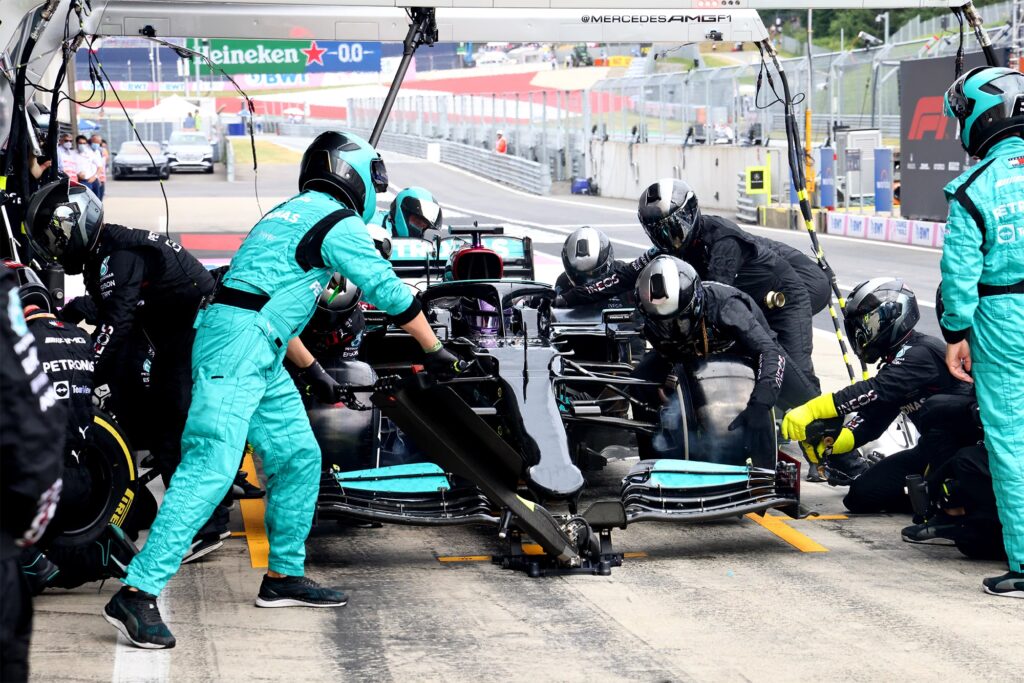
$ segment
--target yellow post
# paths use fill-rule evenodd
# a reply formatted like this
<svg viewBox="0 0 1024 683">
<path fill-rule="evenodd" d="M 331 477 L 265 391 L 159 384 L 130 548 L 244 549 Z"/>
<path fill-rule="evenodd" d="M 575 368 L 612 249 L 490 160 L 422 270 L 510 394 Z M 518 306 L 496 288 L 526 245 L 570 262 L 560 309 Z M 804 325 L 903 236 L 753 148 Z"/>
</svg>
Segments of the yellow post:
<svg viewBox="0 0 1024 683">
<path fill-rule="evenodd" d="M 811 134 L 812 136 L 812 113 L 809 99 L 808 106 L 805 113 L 805 165 L 806 187 L 809 195 L 813 195 L 815 188 L 815 182 Z"/>
</svg>

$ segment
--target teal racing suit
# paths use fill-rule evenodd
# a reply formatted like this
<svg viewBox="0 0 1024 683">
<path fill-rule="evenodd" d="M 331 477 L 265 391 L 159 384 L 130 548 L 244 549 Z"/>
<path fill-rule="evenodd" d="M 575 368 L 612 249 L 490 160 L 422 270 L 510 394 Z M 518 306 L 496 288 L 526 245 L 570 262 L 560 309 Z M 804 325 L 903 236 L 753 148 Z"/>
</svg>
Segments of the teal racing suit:
<svg viewBox="0 0 1024 683">
<path fill-rule="evenodd" d="M 235 255 L 211 305 L 198 313 L 193 351 L 193 397 L 182 441 L 182 462 L 173 477 L 144 549 L 130 564 L 125 584 L 156 595 L 176 571 L 197 530 L 231 487 L 246 439 L 253 445 L 267 476 L 267 503 L 265 522 L 269 539 L 269 569 L 290 576 L 304 575 L 305 541 L 311 526 L 320 477 L 321 456 L 298 392 L 283 364 L 288 341 L 299 334 L 312 316 L 320 292 L 336 270 L 356 284 L 370 302 L 393 316 L 397 325 L 411 321 L 420 311 L 418 302 L 376 250 L 363 221 L 352 211 L 338 221 L 336 212 L 345 208 L 326 194 L 308 190 L 271 210 L 250 232 Z"/>
<path fill-rule="evenodd" d="M 1016 136 L 999 141 L 977 165 L 968 170 L 944 188 L 950 206 L 941 263 L 944 312 L 941 323 L 946 341 L 953 344 L 969 338 L 974 378 L 1010 570 L 1024 572 L 1024 387 L 1024 140 Z"/>
</svg>

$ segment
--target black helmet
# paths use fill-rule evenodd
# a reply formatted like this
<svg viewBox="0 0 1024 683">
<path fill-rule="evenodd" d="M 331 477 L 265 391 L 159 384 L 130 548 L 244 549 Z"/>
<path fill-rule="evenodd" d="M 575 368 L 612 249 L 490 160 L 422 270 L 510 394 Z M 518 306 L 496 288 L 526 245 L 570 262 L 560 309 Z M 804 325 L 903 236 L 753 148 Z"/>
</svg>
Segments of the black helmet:
<svg viewBox="0 0 1024 683">
<path fill-rule="evenodd" d="M 585 225 L 570 234 L 563 245 L 562 261 L 565 272 L 573 285 L 581 285 L 596 281 L 605 276 L 611 271 L 614 261 L 614 255 L 611 243 L 607 236 L 601 231 Z"/>
<path fill-rule="evenodd" d="M 337 330 L 357 306 L 362 296 L 361 290 L 348 279 L 335 274 L 318 298 L 317 305 L 310 323 L 310 329 L 321 332 L 329 332 Z"/>
<path fill-rule="evenodd" d="M 972 156 L 983 157 L 995 143 L 1011 134 L 1020 134 L 1024 129 L 1024 74 L 1011 69 L 998 67 L 979 67 L 969 71 L 954 82 L 945 94 L 945 112 L 947 116 L 956 118 L 960 126 L 960 139 L 962 147 Z"/>
<path fill-rule="evenodd" d="M 103 224 L 103 207 L 99 199 L 86 186 L 70 184 L 70 180 L 64 179 L 45 184 L 31 196 L 25 219 L 29 241 L 34 250 L 45 260 L 61 263 L 69 273 L 76 274 L 81 271 L 86 254 L 95 247 Z"/>
<path fill-rule="evenodd" d="M 299 191 L 314 190 L 323 192 L 342 202 L 360 215 L 365 222 L 370 222 L 376 211 L 376 194 L 388 190 L 388 176 L 383 160 L 370 144 L 354 134 L 334 131 L 328 131 L 317 136 L 304 153 L 300 164 Z"/>
<path fill-rule="evenodd" d="M 679 255 L 692 241 L 700 227 L 701 217 L 697 197 L 692 187 L 682 180 L 662 179 L 648 187 L 640 197 L 638 209 L 638 218 L 653 244 L 661 250 L 671 254 Z"/>
<path fill-rule="evenodd" d="M 50 293 L 33 269 L 22 264 L 6 258 L 3 262 L 4 266 L 16 276 L 19 284 L 18 289 L 18 295 L 23 308 L 34 306 L 46 313 L 54 313 L 54 307 Z"/>
<path fill-rule="evenodd" d="M 704 290 L 699 276 L 689 264 L 673 256 L 661 255 L 652 260 L 638 277 L 635 293 L 637 306 L 646 328 L 656 330 L 663 338 L 681 341 L 691 341 L 703 316 L 704 308 Z"/>
<path fill-rule="evenodd" d="M 845 327 L 855 354 L 867 363 L 873 363 L 894 353 L 908 338 L 919 319 L 919 309 L 914 292 L 900 279 L 880 277 L 856 285 L 851 292 L 845 311 Z"/>
</svg>

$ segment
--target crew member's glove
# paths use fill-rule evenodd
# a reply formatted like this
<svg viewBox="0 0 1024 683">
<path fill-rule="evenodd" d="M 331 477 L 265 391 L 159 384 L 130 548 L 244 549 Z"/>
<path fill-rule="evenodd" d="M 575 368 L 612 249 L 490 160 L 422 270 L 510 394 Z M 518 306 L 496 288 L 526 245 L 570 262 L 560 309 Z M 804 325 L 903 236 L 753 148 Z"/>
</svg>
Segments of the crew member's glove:
<svg viewBox="0 0 1024 683">
<path fill-rule="evenodd" d="M 437 379 L 448 379 L 466 374 L 475 366 L 475 362 L 462 360 L 443 347 L 438 341 L 437 349 L 425 352 L 424 369 Z"/>
<path fill-rule="evenodd" d="M 821 463 L 827 451 L 834 456 L 850 452 L 856 447 L 853 433 L 850 429 L 843 427 L 834 440 L 822 438 L 815 443 L 811 441 L 801 441 L 799 445 L 808 461 L 812 464 L 817 465 Z"/>
<path fill-rule="evenodd" d="M 553 299 L 552 304 L 552 308 L 567 308 L 568 306 L 565 297 L 560 294 Z"/>
<path fill-rule="evenodd" d="M 729 431 L 733 431 L 741 427 L 748 430 L 756 430 L 761 429 L 772 422 L 770 414 L 771 407 L 755 401 L 751 401 L 728 426 Z"/>
<path fill-rule="evenodd" d="M 327 404 L 334 404 L 340 401 L 342 390 L 341 385 L 328 374 L 316 360 L 311 365 L 299 372 L 298 377 L 304 394 L 315 397 L 317 401 Z"/>
<path fill-rule="evenodd" d="M 816 420 L 838 417 L 832 394 L 823 394 L 791 410 L 785 415 L 782 425 L 782 436 L 787 439 L 798 441 L 805 441 L 807 437 L 806 431 L 809 424 Z"/>
<path fill-rule="evenodd" d="M 58 312 L 58 317 L 61 321 L 76 325 L 83 321 L 93 325 L 96 323 L 98 316 L 98 310 L 95 304 L 91 298 L 87 296 L 79 296 L 66 303 L 64 307 Z"/>
</svg>

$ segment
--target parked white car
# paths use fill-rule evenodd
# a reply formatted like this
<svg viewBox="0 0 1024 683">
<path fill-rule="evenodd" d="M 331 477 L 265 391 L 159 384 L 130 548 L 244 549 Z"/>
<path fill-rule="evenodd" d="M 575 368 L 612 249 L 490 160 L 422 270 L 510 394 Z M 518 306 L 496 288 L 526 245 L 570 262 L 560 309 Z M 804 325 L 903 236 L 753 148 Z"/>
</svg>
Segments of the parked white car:
<svg viewBox="0 0 1024 683">
<path fill-rule="evenodd" d="M 172 172 L 187 170 L 201 171 L 207 173 L 213 173 L 214 167 L 212 145 L 204 134 L 190 131 L 175 131 L 165 145 L 165 152 L 168 158 Z"/>
</svg>

